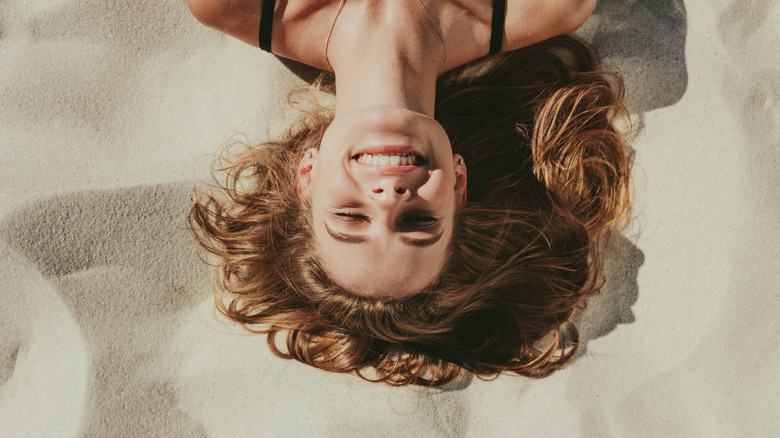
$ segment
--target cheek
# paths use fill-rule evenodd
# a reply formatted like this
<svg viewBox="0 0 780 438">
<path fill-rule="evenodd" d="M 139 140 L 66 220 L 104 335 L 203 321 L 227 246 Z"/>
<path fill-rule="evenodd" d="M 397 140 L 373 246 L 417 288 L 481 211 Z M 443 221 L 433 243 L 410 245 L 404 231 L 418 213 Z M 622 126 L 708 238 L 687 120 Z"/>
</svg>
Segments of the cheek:
<svg viewBox="0 0 780 438">
<path fill-rule="evenodd" d="M 312 206 L 314 210 L 324 211 L 326 208 L 349 203 L 356 196 L 354 187 L 346 177 L 341 173 L 336 171 L 323 177 L 313 178 L 312 182 L 311 199 Z"/>
<path fill-rule="evenodd" d="M 454 176 L 445 174 L 445 171 L 437 171 L 430 177 L 426 184 L 420 187 L 418 191 L 419 196 L 427 200 L 433 204 L 438 204 L 447 205 L 454 195 Z"/>
</svg>

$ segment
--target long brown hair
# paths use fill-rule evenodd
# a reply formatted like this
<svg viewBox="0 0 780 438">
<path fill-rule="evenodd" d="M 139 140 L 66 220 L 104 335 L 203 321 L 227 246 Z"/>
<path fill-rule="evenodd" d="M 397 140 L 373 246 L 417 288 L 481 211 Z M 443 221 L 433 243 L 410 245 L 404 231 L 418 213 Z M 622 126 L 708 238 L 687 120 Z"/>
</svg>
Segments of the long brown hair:
<svg viewBox="0 0 780 438">
<path fill-rule="evenodd" d="M 597 58 L 587 44 L 570 36 L 562 36 L 516 51 L 478 60 L 441 76 L 438 83 L 436 117 L 450 136 L 454 151 L 462 154 L 469 166 L 468 201 L 458 212 L 448 260 L 434 285 L 407 299 L 387 300 L 358 296 L 333 283 L 320 262 L 311 231 L 309 203 L 298 199 L 296 169 L 304 151 L 319 144 L 333 111 L 319 104 L 317 96 L 334 92 L 323 85 L 290 94 L 289 103 L 302 114 L 282 139 L 224 153 L 216 172 L 225 179 L 193 204 L 189 219 L 199 243 L 218 259 L 216 302 L 220 312 L 252 331 L 268 334 L 268 344 L 275 354 L 330 371 L 353 372 L 369 380 L 394 384 L 440 385 L 449 382 L 464 369 L 485 379 L 506 372 L 543 378 L 572 360 L 579 337 L 569 318 L 599 289 L 598 247 L 616 226 L 629 204 L 629 165 L 625 152 L 625 137 L 614 127 L 617 119 L 625 116 L 621 80 L 615 73 L 599 70 Z"/>
</svg>

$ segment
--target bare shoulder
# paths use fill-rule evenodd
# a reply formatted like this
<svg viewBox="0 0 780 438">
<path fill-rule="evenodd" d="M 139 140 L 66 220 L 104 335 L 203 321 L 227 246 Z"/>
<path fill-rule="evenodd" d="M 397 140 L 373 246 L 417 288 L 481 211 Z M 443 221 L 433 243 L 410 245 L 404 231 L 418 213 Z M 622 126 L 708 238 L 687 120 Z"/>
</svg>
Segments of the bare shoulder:
<svg viewBox="0 0 780 438">
<path fill-rule="evenodd" d="M 596 0 L 507 0 L 506 7 L 505 32 L 503 50 L 514 50 L 559 35 L 572 32 L 581 26 L 588 18 L 595 8 Z"/>
<path fill-rule="evenodd" d="M 203 24 L 239 39 L 254 46 L 258 46 L 258 35 L 262 1 L 258 0 L 185 0 L 192 14 Z"/>
</svg>

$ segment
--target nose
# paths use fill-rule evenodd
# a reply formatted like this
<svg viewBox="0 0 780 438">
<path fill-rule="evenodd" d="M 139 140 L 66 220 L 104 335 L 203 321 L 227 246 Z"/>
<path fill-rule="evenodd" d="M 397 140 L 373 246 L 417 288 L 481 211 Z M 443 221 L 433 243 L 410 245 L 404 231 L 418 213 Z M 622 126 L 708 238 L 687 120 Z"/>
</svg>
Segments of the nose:
<svg viewBox="0 0 780 438">
<path fill-rule="evenodd" d="M 369 197 L 375 201 L 381 208 L 390 208 L 409 195 L 409 189 L 397 182 L 391 181 L 387 181 L 382 183 L 373 185 L 370 190 Z"/>
</svg>

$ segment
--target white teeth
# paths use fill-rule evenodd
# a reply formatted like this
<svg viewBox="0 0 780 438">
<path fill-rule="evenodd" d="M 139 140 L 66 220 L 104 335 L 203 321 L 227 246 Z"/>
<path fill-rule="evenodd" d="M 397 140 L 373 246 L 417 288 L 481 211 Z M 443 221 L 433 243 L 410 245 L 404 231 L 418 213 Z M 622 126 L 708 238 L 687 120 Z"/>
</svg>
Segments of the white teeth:
<svg viewBox="0 0 780 438">
<path fill-rule="evenodd" d="M 373 165 L 376 166 L 399 166 L 416 165 L 418 161 L 416 155 L 412 154 L 360 154 L 357 159 L 360 163 Z"/>
</svg>

